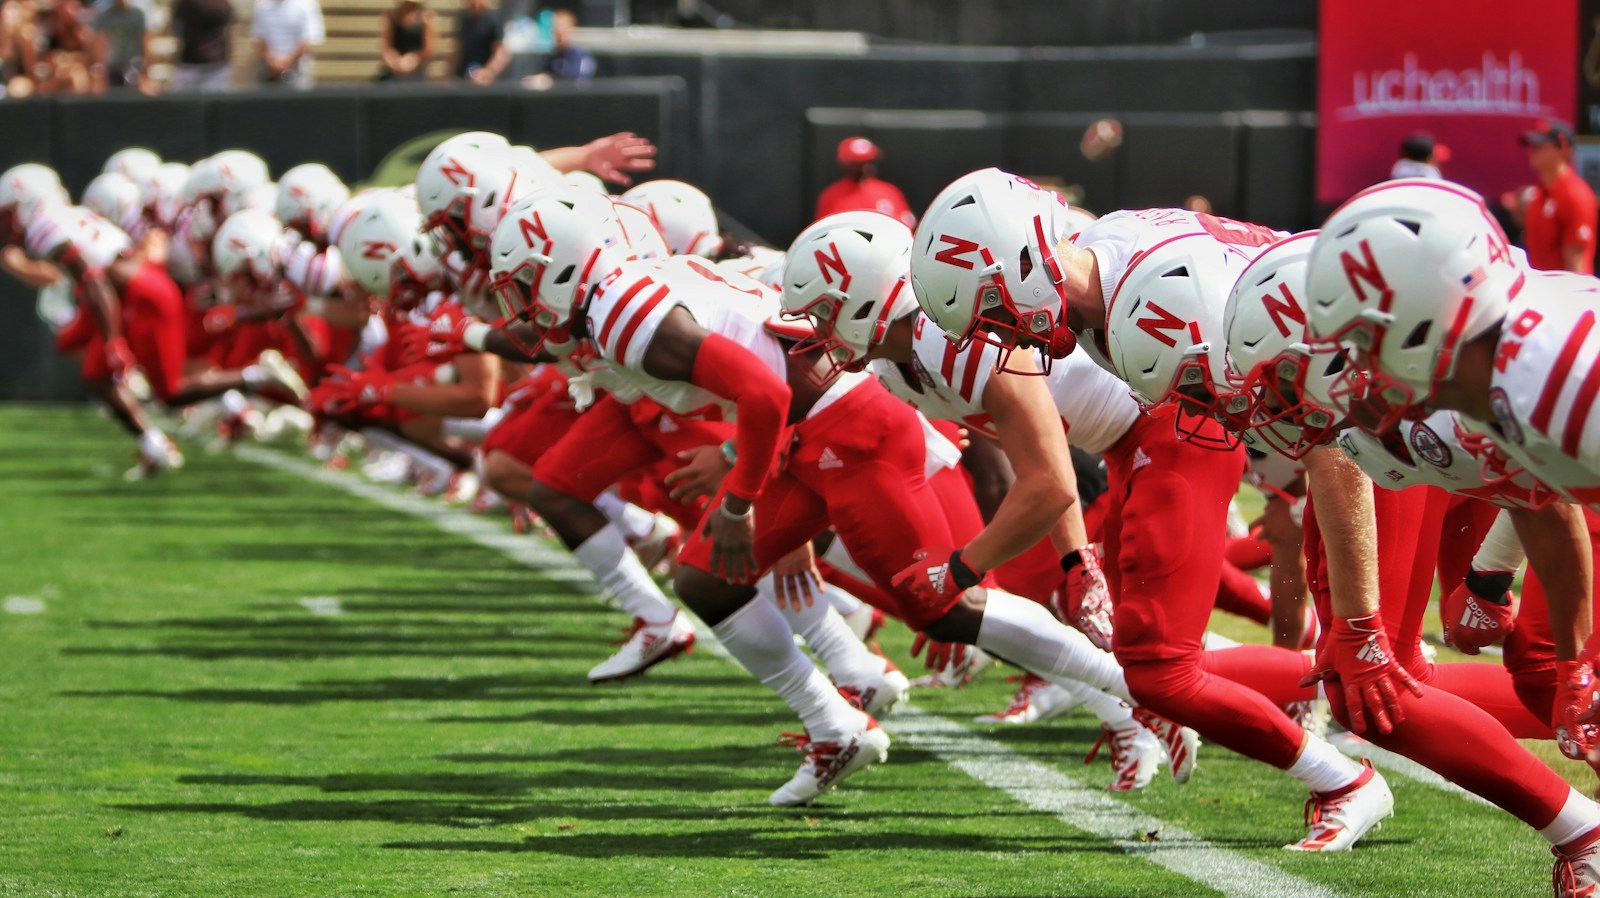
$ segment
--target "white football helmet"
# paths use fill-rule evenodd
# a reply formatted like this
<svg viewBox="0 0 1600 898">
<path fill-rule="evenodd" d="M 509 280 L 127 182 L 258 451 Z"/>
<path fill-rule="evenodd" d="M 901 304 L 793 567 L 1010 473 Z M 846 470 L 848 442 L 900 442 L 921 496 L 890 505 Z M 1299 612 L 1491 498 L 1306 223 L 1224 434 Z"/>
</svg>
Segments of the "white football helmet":
<svg viewBox="0 0 1600 898">
<path fill-rule="evenodd" d="M 362 203 L 357 213 L 342 227 L 338 245 L 346 270 L 370 295 L 386 298 L 390 295 L 392 263 L 402 247 L 411 244 L 414 238 L 432 240 L 420 231 L 421 215 L 414 202 L 399 193 L 387 192 Z"/>
<path fill-rule="evenodd" d="M 1434 179 L 1406 179 L 1381 183 L 1354 196 L 1327 220 L 1312 252 L 1308 277 L 1308 324 L 1314 339 L 1345 344 L 1355 350 L 1356 365 L 1332 397 L 1363 428 L 1375 433 L 1393 429 L 1410 409 L 1417 414 L 1432 396 L 1436 384 L 1453 376 L 1458 348 L 1499 324 L 1526 277 L 1526 269 L 1479 195 L 1460 185 Z"/>
<path fill-rule="evenodd" d="M 516 148 L 461 145 L 446 141 L 429 154 L 419 169 L 416 181 L 417 201 L 424 218 L 424 227 L 436 232 L 444 245 L 480 258 L 487 249 L 497 226 L 512 205 L 542 185 L 539 177 L 549 166 L 540 159 L 537 166 L 529 161 L 530 153 L 518 154 Z"/>
<path fill-rule="evenodd" d="M 81 204 L 126 231 L 132 231 L 142 215 L 142 192 L 135 182 L 120 172 L 110 171 L 97 176 L 85 188 Z"/>
<path fill-rule="evenodd" d="M 820 383 L 830 382 L 842 372 L 865 365 L 867 352 L 882 340 L 891 322 L 917 311 L 917 303 L 908 285 L 913 232 L 896 218 L 871 211 L 852 211 L 825 217 L 803 230 L 788 250 L 782 276 L 782 315 L 789 320 L 808 319 L 815 335 L 801 340 L 791 351 L 797 354 L 821 350 L 827 362 L 810 374 Z"/>
<path fill-rule="evenodd" d="M 1201 434 L 1201 425 L 1215 418 L 1231 436 L 1219 441 L 1232 446 L 1232 437 L 1248 427 L 1251 401 L 1229 375 L 1222 313 L 1229 293 L 1250 258 L 1206 234 L 1190 234 L 1165 240 L 1144 253 L 1129 269 L 1108 302 L 1106 340 L 1109 359 L 1146 411 L 1175 403 L 1180 437 L 1215 445 L 1218 439 Z"/>
<path fill-rule="evenodd" d="M 722 240 L 715 210 L 708 196 L 696 187 L 681 181 L 662 179 L 642 183 L 626 191 L 621 197 L 622 201 L 643 209 L 656 222 L 673 254 L 712 257 L 721 248 Z"/>
<path fill-rule="evenodd" d="M 401 191 L 391 188 L 368 188 L 353 195 L 338 207 L 333 214 L 327 235 L 330 245 L 339 245 L 343 238 L 343 231 L 367 206 L 385 195 L 399 195 Z"/>
<path fill-rule="evenodd" d="M 162 163 L 161 158 L 151 150 L 140 147 L 129 147 L 113 153 L 105 162 L 101 173 L 117 173 L 125 176 L 136 183 L 140 183 L 151 175 Z"/>
<path fill-rule="evenodd" d="M 1328 398 L 1348 359 L 1341 350 L 1312 346 L 1307 340 L 1305 301 L 1306 271 L 1317 230 L 1292 236 L 1268 248 L 1244 269 L 1231 291 L 1223 314 L 1230 364 L 1230 376 L 1251 401 L 1248 430 L 1240 433 L 1241 440 L 1253 448 L 1269 449 L 1295 460 L 1332 439 L 1344 419 Z M 1238 420 L 1233 418 L 1222 421 L 1228 427 Z"/>
<path fill-rule="evenodd" d="M 561 179 L 569 185 L 588 188 L 600 193 L 609 195 L 609 191 L 604 181 L 596 175 L 584 170 L 576 170 L 561 174 Z"/>
<path fill-rule="evenodd" d="M 314 241 L 323 242 L 332 223 L 333 214 L 350 196 L 350 191 L 332 171 L 320 163 L 309 163 L 292 167 L 279 178 L 275 212 L 280 221 L 287 227 Z"/>
<path fill-rule="evenodd" d="M 189 166 L 174 162 L 163 163 L 150 173 L 140 184 L 142 202 L 147 216 L 159 226 L 169 229 L 174 226 L 182 206 L 182 194 L 189 175 Z"/>
<path fill-rule="evenodd" d="M 70 200 L 55 171 L 43 165 L 32 163 L 25 163 L 13 167 L 0 174 L 0 225 L 6 230 L 14 230 L 13 239 L 20 240 L 23 231 L 39 209 L 46 205 L 69 204 Z"/>
<path fill-rule="evenodd" d="M 1056 244 L 1076 230 L 1064 198 L 1027 180 L 993 167 L 964 175 L 937 195 L 917 228 L 912 258 L 911 281 L 917 301 L 930 319 L 963 348 L 974 338 L 1001 348 L 1001 366 L 1018 347 L 1037 346 L 1043 351 L 1042 367 L 1047 371 L 1052 359 L 1065 358 L 1077 344 L 1066 324 L 1061 272 L 1054 251 Z"/>
<path fill-rule="evenodd" d="M 659 228 L 649 214 L 638 207 L 619 200 L 615 202 L 620 222 L 636 258 L 647 260 L 665 259 L 673 254 Z"/>
<path fill-rule="evenodd" d="M 270 284 L 277 281 L 282 261 L 282 246 L 283 228 L 270 212 L 258 209 L 245 209 L 228 217 L 218 229 L 212 243 L 212 262 L 221 278 L 231 278 L 237 275 L 247 275 L 259 285 Z"/>
<path fill-rule="evenodd" d="M 491 275 L 490 287 L 505 317 L 532 321 L 541 331 L 541 338 L 552 329 L 566 328 L 580 312 L 590 287 L 622 262 L 634 257 L 614 202 L 588 189 L 563 185 L 540 191 L 518 205 L 498 226 L 490 249 Z"/>
</svg>

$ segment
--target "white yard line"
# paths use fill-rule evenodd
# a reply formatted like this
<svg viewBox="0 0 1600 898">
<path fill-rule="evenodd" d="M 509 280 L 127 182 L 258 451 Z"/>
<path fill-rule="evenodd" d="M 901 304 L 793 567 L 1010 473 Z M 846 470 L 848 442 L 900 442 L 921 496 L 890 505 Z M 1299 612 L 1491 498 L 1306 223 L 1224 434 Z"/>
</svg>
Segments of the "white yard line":
<svg viewBox="0 0 1600 898">
<path fill-rule="evenodd" d="M 36 597 L 12 595 L 6 597 L 0 607 L 7 613 L 23 615 L 38 614 L 43 612 L 46 608 L 44 601 Z"/>
<path fill-rule="evenodd" d="M 1071 827 L 1106 840 L 1125 853 L 1157 865 L 1206 886 L 1229 898 L 1274 898 L 1290 894 L 1300 898 L 1339 898 L 1332 890 L 1214 844 L 1142 812 L 1097 787 L 1079 783 L 1057 769 L 1028 758 L 997 741 L 975 733 L 949 719 L 913 708 L 903 708 L 887 727 L 900 743 L 928 752 L 986 786 L 1002 792 L 1035 811 L 1050 814 Z M 390 510 L 422 519 L 444 530 L 501 553 L 523 565 L 574 584 L 585 584 L 598 593 L 599 585 L 564 552 L 552 549 L 529 537 L 508 532 L 502 526 L 431 500 L 366 482 L 353 475 L 324 469 L 312 463 L 253 446 L 235 449 L 238 457 L 366 499 Z M 697 620 L 698 645 L 726 659 L 726 652 Z"/>
</svg>

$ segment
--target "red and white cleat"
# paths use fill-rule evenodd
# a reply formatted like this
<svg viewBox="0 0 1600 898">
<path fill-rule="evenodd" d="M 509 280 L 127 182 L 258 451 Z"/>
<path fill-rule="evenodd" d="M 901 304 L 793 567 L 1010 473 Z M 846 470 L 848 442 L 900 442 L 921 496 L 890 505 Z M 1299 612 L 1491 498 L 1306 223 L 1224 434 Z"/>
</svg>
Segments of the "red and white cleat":
<svg viewBox="0 0 1600 898">
<path fill-rule="evenodd" d="M 1137 721 L 1125 727 L 1115 729 L 1102 723 L 1103 733 L 1085 760 L 1085 764 L 1092 763 L 1102 745 L 1109 743 L 1111 750 L 1111 760 L 1115 777 L 1112 783 L 1106 786 L 1107 791 L 1126 792 L 1144 789 L 1152 781 L 1162 759 L 1162 745 L 1153 732 Z"/>
<path fill-rule="evenodd" d="M 1053 719 L 1078 707 L 1081 703 L 1071 692 L 1030 673 L 1007 677 L 1008 682 L 1017 682 L 1018 686 L 1011 704 L 1000 712 L 976 716 L 973 722 L 989 724 L 1026 724 L 1043 722 Z"/>
<path fill-rule="evenodd" d="M 1134 716 L 1142 725 L 1153 733 L 1160 742 L 1166 755 L 1174 781 L 1180 784 L 1185 783 L 1191 778 L 1197 763 L 1200 740 L 1197 732 L 1144 709 L 1134 709 Z"/>
<path fill-rule="evenodd" d="M 124 473 L 124 478 L 129 481 L 140 480 L 183 467 L 185 459 L 173 440 L 158 432 L 152 431 L 140 437 L 136 465 Z"/>
<path fill-rule="evenodd" d="M 691 651 L 697 637 L 683 612 L 676 612 L 670 621 L 657 624 L 649 624 L 641 618 L 634 618 L 617 653 L 591 670 L 587 676 L 592 683 L 620 679 L 639 674 L 651 667 L 685 652 Z"/>
<path fill-rule="evenodd" d="M 1306 803 L 1305 820 L 1309 830 L 1308 836 L 1298 842 L 1285 846 L 1287 850 L 1317 852 L 1348 850 L 1368 831 L 1381 825 L 1381 821 L 1393 815 L 1394 799 L 1383 777 L 1364 761 L 1366 767 L 1356 781 L 1342 789 L 1327 793 L 1313 793 Z"/>
<path fill-rule="evenodd" d="M 867 683 L 857 684 L 838 684 L 839 692 L 855 707 L 873 718 L 885 717 L 893 711 L 894 707 L 908 696 L 911 688 L 910 680 L 896 667 L 885 659 L 885 670 L 880 676 Z"/>
<path fill-rule="evenodd" d="M 1597 828 L 1564 845 L 1551 847 L 1555 858 L 1552 876 L 1555 898 L 1595 898 L 1600 895 L 1600 828 Z"/>
<path fill-rule="evenodd" d="M 659 566 L 675 564 L 678 552 L 682 543 L 682 532 L 680 526 L 670 517 L 659 512 L 654 514 L 654 519 L 651 531 L 645 535 L 636 539 L 629 539 L 628 544 L 646 570 L 655 571 Z"/>
<path fill-rule="evenodd" d="M 802 734 L 785 733 L 779 744 L 788 744 L 800 748 L 804 754 L 802 765 L 793 778 L 770 795 L 769 802 L 772 806 L 785 807 L 808 804 L 856 772 L 887 759 L 890 739 L 874 720 L 869 718 L 865 729 L 836 742 L 817 742 Z"/>
</svg>

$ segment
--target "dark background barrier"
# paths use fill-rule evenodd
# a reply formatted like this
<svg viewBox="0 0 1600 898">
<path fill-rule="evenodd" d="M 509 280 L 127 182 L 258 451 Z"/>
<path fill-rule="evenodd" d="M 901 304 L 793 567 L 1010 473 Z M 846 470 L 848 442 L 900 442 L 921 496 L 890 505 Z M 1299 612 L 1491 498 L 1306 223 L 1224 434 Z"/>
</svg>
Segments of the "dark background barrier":
<svg viewBox="0 0 1600 898">
<path fill-rule="evenodd" d="M 1247 45 L 1031 48 L 885 47 L 858 55 L 819 56 L 657 52 L 600 54 L 601 80 L 534 93 L 508 86 L 483 89 L 440 87 L 329 89 L 310 94 L 245 93 L 206 97 L 45 99 L 0 102 L 0 169 L 26 160 L 51 163 L 76 195 L 115 149 L 145 145 L 168 158 L 188 160 L 233 146 L 265 157 L 275 175 L 299 161 L 323 161 L 351 183 L 365 179 L 387 154 L 419 137 L 446 130 L 487 129 L 539 147 L 570 145 L 622 129 L 641 133 L 660 146 L 660 174 L 700 184 L 727 213 L 780 248 L 809 221 L 818 191 L 838 175 L 832 158 L 839 139 L 859 132 L 884 146 L 881 174 L 901 186 L 918 212 L 952 177 L 993 164 L 1080 187 L 1091 210 L 1178 204 L 1193 193 L 1207 195 L 1218 212 L 1290 230 L 1311 226 L 1315 46 L 1302 42 Z M 49 332 L 33 313 L 34 296 L 10 278 L 0 278 L 0 399 L 62 398 L 81 394 L 73 367 L 51 353 Z M 1125 145 L 1111 157 L 1091 163 L 1078 150 L 1088 123 L 1110 114 L 1125 124 Z"/>
</svg>

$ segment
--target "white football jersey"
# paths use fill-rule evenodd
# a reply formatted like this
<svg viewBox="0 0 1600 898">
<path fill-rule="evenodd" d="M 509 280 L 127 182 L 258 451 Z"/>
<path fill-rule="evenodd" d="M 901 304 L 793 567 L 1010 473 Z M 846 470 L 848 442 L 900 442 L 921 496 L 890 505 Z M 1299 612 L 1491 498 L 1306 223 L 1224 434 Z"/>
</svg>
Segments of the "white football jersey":
<svg viewBox="0 0 1600 898">
<path fill-rule="evenodd" d="M 875 359 L 870 368 L 891 392 L 934 419 L 956 421 L 983 435 L 995 437 L 994 422 L 983 406 L 984 389 L 995 369 L 1000 350 L 976 339 L 960 351 L 927 316 L 918 312 L 913 331 L 913 360 L 908 366 Z M 1087 451 L 1102 454 L 1130 428 L 1141 412 L 1125 383 L 1098 367 L 1085 353 L 1076 350 L 1065 359 L 1055 361 L 1045 380 L 1072 443 Z"/>
<path fill-rule="evenodd" d="M 1514 298 L 1502 325 L 1491 382 L 1490 403 L 1495 420 L 1487 423 L 1463 417 L 1466 428 L 1488 436 L 1515 463 L 1564 496 L 1591 509 L 1600 511 L 1600 416 L 1592 415 L 1600 385 L 1600 281 L 1591 276 L 1560 272 L 1530 272 L 1523 290 Z"/>
<path fill-rule="evenodd" d="M 343 266 L 339 248 L 331 246 L 319 252 L 313 241 L 301 240 L 292 245 L 285 254 L 283 269 L 285 279 L 304 295 L 308 297 L 328 298 L 338 295 Z"/>
<path fill-rule="evenodd" d="M 1341 432 L 1336 441 L 1344 453 L 1358 464 L 1378 486 L 1398 491 L 1413 486 L 1434 486 L 1451 493 L 1484 500 L 1503 507 L 1534 509 L 1540 504 L 1536 496 L 1547 492 L 1525 471 L 1518 471 L 1514 477 L 1504 482 L 1486 480 L 1481 461 L 1463 442 L 1464 431 L 1453 412 L 1440 409 L 1421 422 L 1404 421 L 1390 438 L 1378 438 L 1353 427 Z"/>
<path fill-rule="evenodd" d="M 30 257 L 50 261 L 57 260 L 68 246 L 76 252 L 89 269 L 103 269 L 117 260 L 132 244 L 125 232 L 101 216 L 81 206 L 51 205 L 40 210 L 25 229 L 24 248 Z"/>
<path fill-rule="evenodd" d="M 684 307 L 702 328 L 732 340 L 755 354 L 780 380 L 788 379 L 785 347 L 763 326 L 765 321 L 778 315 L 780 308 L 776 293 L 758 282 L 730 272 L 720 271 L 704 260 L 684 255 L 660 260 L 634 260 L 625 262 L 602 281 L 586 311 L 587 333 L 603 357 L 612 364 L 612 373 L 672 411 L 689 414 L 717 404 L 731 420 L 734 405 L 689 382 L 660 380 L 644 371 L 643 364 L 648 347 L 667 314 L 675 307 Z"/>
<path fill-rule="evenodd" d="M 1159 244 L 1177 237 L 1195 234 L 1209 234 L 1221 243 L 1237 249 L 1251 260 L 1267 247 L 1287 237 L 1289 233 L 1213 215 L 1174 208 L 1117 211 L 1094 221 L 1072 238 L 1072 243 L 1093 253 L 1098 264 L 1102 297 L 1108 311 L 1117 289 L 1137 259 Z M 1089 328 L 1079 335 L 1080 343 L 1103 368 L 1116 373 L 1103 351 L 1105 341 L 1104 334 Z M 1221 286 L 1217 300 L 1220 308 L 1232 287 L 1232 283 Z"/>
</svg>

